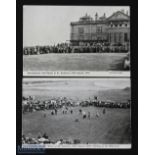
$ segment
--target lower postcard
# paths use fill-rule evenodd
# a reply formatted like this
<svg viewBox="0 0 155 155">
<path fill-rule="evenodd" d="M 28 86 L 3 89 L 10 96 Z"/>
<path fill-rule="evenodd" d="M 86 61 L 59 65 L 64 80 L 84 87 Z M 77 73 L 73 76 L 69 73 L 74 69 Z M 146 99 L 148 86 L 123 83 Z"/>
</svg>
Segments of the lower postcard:
<svg viewBox="0 0 155 155">
<path fill-rule="evenodd" d="M 131 140 L 132 136 L 131 131 L 131 89 L 130 78 L 23 78 L 22 117 L 22 148 L 61 148 L 82 148 L 117 149 L 130 149 L 132 145 Z"/>
</svg>

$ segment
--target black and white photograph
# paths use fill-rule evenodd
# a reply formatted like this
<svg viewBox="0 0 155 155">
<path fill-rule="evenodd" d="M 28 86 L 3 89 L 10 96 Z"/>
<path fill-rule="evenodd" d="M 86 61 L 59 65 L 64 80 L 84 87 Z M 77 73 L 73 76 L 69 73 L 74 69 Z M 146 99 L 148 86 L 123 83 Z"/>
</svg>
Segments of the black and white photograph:
<svg viewBox="0 0 155 155">
<path fill-rule="evenodd" d="M 84 153 L 85 154 L 114 154 L 125 155 L 138 153 L 138 100 L 137 81 L 138 36 L 137 1 L 133 2 L 120 0 L 116 1 L 112 0 L 110 1 L 106 0 L 101 2 L 94 1 L 89 3 L 85 1 L 81 2 L 66 2 L 44 0 L 33 0 L 29 1 L 25 0 L 19 0 L 16 4 L 16 32 L 16 61 L 16 154 L 56 154 L 60 152 L 64 154 Z M 11 102 L 14 99 L 10 97 Z"/>
<path fill-rule="evenodd" d="M 23 74 L 26 75 L 37 75 L 37 72 L 45 73 L 48 72 L 49 73 L 55 71 L 84 71 L 93 72 L 116 71 L 122 71 L 130 73 L 130 6 L 60 6 L 28 5 L 24 5 L 23 8 Z"/>
<path fill-rule="evenodd" d="M 40 145 L 46 148 L 104 148 L 131 149 L 131 103 L 132 105 L 131 96 L 131 89 L 130 78 L 59 78 L 23 78 L 23 86 L 22 109 L 22 146 L 30 146 Z"/>
</svg>

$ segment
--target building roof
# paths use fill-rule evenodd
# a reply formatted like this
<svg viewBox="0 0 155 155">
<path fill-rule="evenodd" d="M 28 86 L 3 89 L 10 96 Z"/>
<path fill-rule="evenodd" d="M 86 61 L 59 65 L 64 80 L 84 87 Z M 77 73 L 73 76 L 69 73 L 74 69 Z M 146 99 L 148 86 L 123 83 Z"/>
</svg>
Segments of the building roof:
<svg viewBox="0 0 155 155">
<path fill-rule="evenodd" d="M 105 12 L 104 15 L 99 18 L 100 19 L 94 20 L 93 19 L 93 18 L 86 13 L 85 16 L 82 17 L 78 20 L 80 21 L 72 22 L 71 21 L 71 25 L 74 24 L 76 25 L 81 24 L 85 24 L 89 23 L 93 24 L 100 23 L 105 23 L 113 21 L 130 21 L 130 17 L 127 13 L 126 15 L 123 11 L 118 11 L 112 14 L 112 15 L 107 18 L 106 17 Z"/>
<path fill-rule="evenodd" d="M 87 15 L 87 12 L 86 15 L 82 17 L 81 17 L 79 21 L 92 21 L 93 20 L 91 16 Z"/>
<path fill-rule="evenodd" d="M 99 20 L 106 20 L 106 16 L 104 12 L 103 16 L 100 17 Z"/>
<path fill-rule="evenodd" d="M 114 13 L 109 17 L 108 16 L 107 21 L 114 21 L 127 20 L 129 21 L 130 20 L 130 16 L 129 16 L 123 12 L 122 11 L 118 11 Z"/>
</svg>

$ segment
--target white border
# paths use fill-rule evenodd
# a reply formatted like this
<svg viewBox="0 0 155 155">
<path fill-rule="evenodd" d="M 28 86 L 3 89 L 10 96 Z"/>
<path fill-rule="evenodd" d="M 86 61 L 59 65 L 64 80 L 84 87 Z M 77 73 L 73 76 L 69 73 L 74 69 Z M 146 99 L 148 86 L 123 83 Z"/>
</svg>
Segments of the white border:
<svg viewBox="0 0 155 155">
<path fill-rule="evenodd" d="M 40 144 L 42 145 L 36 144 L 24 144 L 23 143 L 22 148 L 38 148 L 39 145 L 39 148 L 46 148 L 44 149 L 50 148 L 54 148 L 65 149 L 63 148 L 67 149 L 69 148 L 76 149 L 95 149 L 93 148 L 97 149 L 95 148 L 100 149 L 131 149 L 131 144 L 58 144 L 60 145 L 54 144 Z"/>
<path fill-rule="evenodd" d="M 71 76 L 82 77 L 103 77 L 101 76 L 108 77 L 130 77 L 130 71 L 24 71 L 23 74 L 25 76 L 38 76 L 45 77 L 49 76 L 56 77 L 62 77 L 60 76 L 65 77 Z"/>
</svg>

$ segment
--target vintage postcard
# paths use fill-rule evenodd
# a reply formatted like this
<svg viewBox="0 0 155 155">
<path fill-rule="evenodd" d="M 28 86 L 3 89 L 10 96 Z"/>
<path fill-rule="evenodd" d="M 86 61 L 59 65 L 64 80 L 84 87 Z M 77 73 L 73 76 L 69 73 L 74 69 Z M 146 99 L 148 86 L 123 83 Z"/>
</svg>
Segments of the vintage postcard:
<svg viewBox="0 0 155 155">
<path fill-rule="evenodd" d="M 125 149 L 131 148 L 131 103 L 132 105 L 131 96 L 131 86 L 129 78 L 120 78 L 122 79 L 114 78 L 97 79 L 91 78 L 87 79 L 69 78 L 63 79 L 55 78 L 57 79 L 45 78 L 24 78 L 23 81 L 22 115 L 22 145 L 32 147 L 39 145 L 48 148 L 127 148 Z"/>
<path fill-rule="evenodd" d="M 120 72 L 115 72 L 120 71 L 123 76 L 130 76 L 130 6 L 50 6 L 24 5 L 23 8 L 23 74 L 26 76 L 43 76 L 71 76 L 69 75 L 78 76 L 93 76 L 97 74 L 104 77 L 105 71 L 115 71 L 109 73 L 108 76 L 115 74 L 118 77 Z"/>
</svg>

